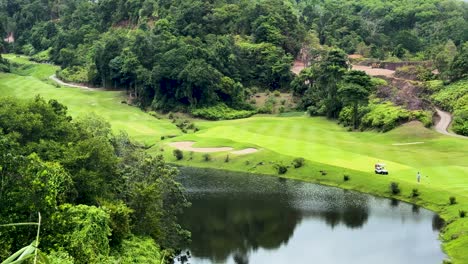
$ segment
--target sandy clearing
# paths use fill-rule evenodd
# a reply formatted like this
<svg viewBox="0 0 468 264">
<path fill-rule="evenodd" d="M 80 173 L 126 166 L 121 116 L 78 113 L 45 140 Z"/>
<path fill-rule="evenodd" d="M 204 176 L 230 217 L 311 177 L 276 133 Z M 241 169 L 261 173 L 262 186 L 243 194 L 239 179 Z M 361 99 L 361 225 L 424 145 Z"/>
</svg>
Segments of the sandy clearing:
<svg viewBox="0 0 468 264">
<path fill-rule="evenodd" d="M 219 152 L 230 151 L 230 153 L 238 155 L 242 155 L 254 153 L 258 151 L 257 149 L 253 148 L 249 148 L 241 150 L 235 151 L 231 151 L 233 150 L 235 149 L 231 147 L 204 148 L 196 148 L 192 146 L 196 143 L 192 141 L 182 141 L 180 142 L 174 142 L 167 144 L 170 146 L 176 148 L 180 150 L 197 152 L 202 153 L 210 153 Z"/>
<path fill-rule="evenodd" d="M 366 72 L 368 75 L 373 76 L 380 76 L 393 77 L 395 71 L 390 70 L 386 69 L 378 68 L 373 68 L 369 66 L 356 65 L 352 65 L 352 69 Z"/>
<path fill-rule="evenodd" d="M 380 76 L 393 77 L 395 72 L 396 71 L 386 69 L 378 68 L 373 68 L 369 66 L 357 65 L 352 65 L 352 69 L 354 70 L 358 70 L 366 72 L 368 75 L 373 76 Z M 305 68 L 305 64 L 301 61 L 297 60 L 295 61 L 294 62 L 293 66 L 291 69 L 292 72 L 297 75 Z"/>
<path fill-rule="evenodd" d="M 411 142 L 407 143 L 395 143 L 391 145 L 396 146 L 411 145 L 422 144 L 425 142 Z"/>
</svg>

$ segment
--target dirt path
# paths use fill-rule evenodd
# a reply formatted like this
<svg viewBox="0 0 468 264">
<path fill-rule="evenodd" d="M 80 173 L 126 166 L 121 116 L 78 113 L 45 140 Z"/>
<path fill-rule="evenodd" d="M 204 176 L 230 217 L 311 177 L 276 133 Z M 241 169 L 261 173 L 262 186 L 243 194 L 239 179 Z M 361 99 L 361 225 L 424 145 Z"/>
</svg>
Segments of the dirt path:
<svg viewBox="0 0 468 264">
<path fill-rule="evenodd" d="M 88 86 L 84 85 L 76 84 L 67 83 L 57 78 L 55 74 L 49 77 L 49 78 L 61 85 L 64 86 L 83 89 L 90 91 L 101 90 L 104 90 L 101 88 L 92 88 Z"/>
<path fill-rule="evenodd" d="M 452 115 L 449 113 L 436 108 L 436 111 L 440 118 L 440 120 L 436 123 L 435 128 L 436 131 L 440 133 L 445 135 L 452 136 L 460 138 L 464 138 L 467 139 L 468 137 L 460 135 L 455 134 L 448 131 L 448 127 L 449 127 L 452 121 Z"/>
<path fill-rule="evenodd" d="M 180 150 L 197 152 L 202 153 L 211 153 L 218 152 L 231 151 L 230 153 L 240 155 L 248 154 L 257 152 L 258 150 L 254 148 L 249 148 L 241 150 L 235 151 L 233 151 L 235 149 L 231 147 L 203 148 L 196 148 L 192 146 L 196 143 L 195 142 L 189 141 L 183 141 L 181 142 L 174 142 L 167 144 L 170 146 L 176 148 Z"/>
</svg>

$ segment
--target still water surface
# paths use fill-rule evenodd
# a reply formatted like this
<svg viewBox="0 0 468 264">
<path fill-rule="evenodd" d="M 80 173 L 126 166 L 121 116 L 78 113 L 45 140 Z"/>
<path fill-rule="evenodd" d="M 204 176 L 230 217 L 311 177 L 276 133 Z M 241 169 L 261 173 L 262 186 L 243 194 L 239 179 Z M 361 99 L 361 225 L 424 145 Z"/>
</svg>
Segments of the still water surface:
<svg viewBox="0 0 468 264">
<path fill-rule="evenodd" d="M 186 263 L 196 264 L 227 263 L 267 263 L 271 264 L 296 263 L 345 263 L 349 264 L 358 263 L 405 263 L 420 264 L 441 263 L 446 257 L 441 250 L 437 232 L 443 224 L 441 219 L 432 212 L 409 204 L 345 190 L 278 178 L 199 169 L 182 168 L 179 181 L 183 184 L 192 205 L 184 214 L 181 221 L 184 227 L 192 232 L 192 243 L 187 247 L 190 252 L 190 257 Z"/>
</svg>

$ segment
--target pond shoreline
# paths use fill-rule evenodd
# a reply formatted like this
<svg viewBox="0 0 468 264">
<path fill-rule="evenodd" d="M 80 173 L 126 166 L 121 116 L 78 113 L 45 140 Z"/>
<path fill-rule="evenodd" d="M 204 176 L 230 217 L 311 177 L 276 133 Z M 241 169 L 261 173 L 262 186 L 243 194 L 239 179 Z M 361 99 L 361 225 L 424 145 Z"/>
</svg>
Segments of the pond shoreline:
<svg viewBox="0 0 468 264">
<path fill-rule="evenodd" d="M 454 223 L 442 216 L 443 210 L 439 209 L 436 204 L 434 204 L 429 201 L 420 200 L 416 201 L 413 199 L 398 195 L 397 196 L 388 194 L 384 192 L 375 192 L 371 190 L 367 190 L 364 188 L 360 188 L 350 185 L 344 185 L 337 182 L 321 181 L 311 177 L 309 180 L 295 176 L 291 173 L 286 175 L 279 175 L 263 173 L 254 173 L 246 171 L 223 169 L 200 166 L 189 166 L 177 164 L 178 163 L 168 162 L 168 164 L 177 168 L 182 172 L 185 169 L 193 169 L 200 170 L 204 172 L 217 171 L 217 172 L 228 173 L 227 177 L 229 177 L 229 173 L 251 175 L 273 177 L 281 179 L 286 179 L 293 180 L 315 184 L 330 187 L 353 191 L 364 194 L 366 194 L 381 198 L 393 199 L 410 204 L 419 206 L 435 213 L 445 222 L 439 233 L 439 239 L 442 251 L 451 259 L 447 261 L 452 261 L 450 254 L 446 251 L 447 241 L 445 241 L 443 237 L 446 231 L 447 224 Z"/>
</svg>

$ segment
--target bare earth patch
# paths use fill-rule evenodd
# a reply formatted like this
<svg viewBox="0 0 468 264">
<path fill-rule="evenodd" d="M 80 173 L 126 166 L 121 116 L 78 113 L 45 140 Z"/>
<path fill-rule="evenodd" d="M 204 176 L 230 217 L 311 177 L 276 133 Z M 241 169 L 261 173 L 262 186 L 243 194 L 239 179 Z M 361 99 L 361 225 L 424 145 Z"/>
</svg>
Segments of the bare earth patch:
<svg viewBox="0 0 468 264">
<path fill-rule="evenodd" d="M 222 152 L 227 151 L 232 151 L 231 153 L 234 154 L 241 155 L 254 153 L 258 151 L 257 149 L 253 148 L 249 148 L 241 150 L 235 151 L 234 152 L 232 147 L 228 147 L 206 148 L 197 148 L 192 146 L 196 143 L 195 142 L 189 141 L 183 141 L 181 142 L 173 142 L 168 144 L 169 146 L 185 151 L 190 151 L 204 153 Z"/>
<path fill-rule="evenodd" d="M 300 60 L 296 60 L 295 59 L 294 64 L 291 70 L 293 73 L 297 75 L 305 68 L 305 64 L 301 61 Z"/>
<path fill-rule="evenodd" d="M 352 69 L 366 72 L 368 75 L 373 76 L 381 76 L 392 77 L 395 72 L 395 71 L 379 68 L 373 68 L 369 66 L 356 65 L 352 65 Z"/>
</svg>

